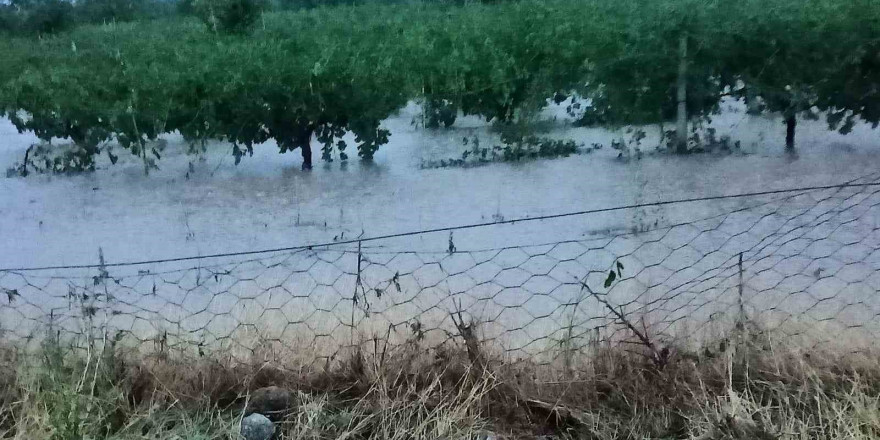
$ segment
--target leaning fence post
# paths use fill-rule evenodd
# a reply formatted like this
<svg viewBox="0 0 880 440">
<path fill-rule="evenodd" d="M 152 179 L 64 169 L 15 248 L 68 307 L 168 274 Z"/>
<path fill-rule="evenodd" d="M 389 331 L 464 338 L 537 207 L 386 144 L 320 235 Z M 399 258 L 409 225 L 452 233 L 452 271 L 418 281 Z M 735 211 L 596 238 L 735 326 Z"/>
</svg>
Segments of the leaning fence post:
<svg viewBox="0 0 880 440">
<path fill-rule="evenodd" d="M 744 289 L 743 272 L 743 254 L 744 253 L 740 252 L 738 258 L 738 304 L 739 314 L 737 320 L 736 327 L 739 331 L 744 329 L 745 314 L 743 296 Z"/>
<path fill-rule="evenodd" d="M 111 302 L 112 298 L 106 281 L 110 278 L 107 268 L 106 261 L 104 256 L 102 246 L 98 250 L 99 254 L 100 272 L 101 282 L 103 286 L 104 300 L 107 309 L 113 308 Z M 102 338 L 102 350 L 106 349 L 106 344 L 108 332 L 110 331 L 110 319 L 114 311 L 104 309 L 104 322 L 101 331 L 103 333 Z M 96 298 L 93 302 L 93 306 L 97 302 Z"/>
<path fill-rule="evenodd" d="M 107 301 L 109 306 L 110 298 L 109 291 L 107 287 L 106 280 L 109 279 L 109 273 L 106 268 L 106 262 L 104 256 L 103 251 L 100 246 L 98 250 L 99 254 L 99 264 L 100 262 L 99 271 L 99 275 L 104 288 L 105 301 Z"/>
<path fill-rule="evenodd" d="M 357 265 L 356 280 L 352 300 L 351 318 L 350 327 L 350 342 L 353 348 L 355 342 L 354 340 L 355 318 L 355 312 L 358 302 L 358 287 L 362 285 L 361 275 L 362 265 L 362 243 L 359 239 L 358 243 L 357 260 Z"/>
</svg>

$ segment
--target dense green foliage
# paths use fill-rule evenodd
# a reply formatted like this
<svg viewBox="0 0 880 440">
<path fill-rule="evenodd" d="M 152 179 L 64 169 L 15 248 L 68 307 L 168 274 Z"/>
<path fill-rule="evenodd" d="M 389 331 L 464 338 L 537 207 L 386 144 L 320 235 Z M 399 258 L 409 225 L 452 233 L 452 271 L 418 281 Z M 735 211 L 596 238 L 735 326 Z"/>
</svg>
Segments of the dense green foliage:
<svg viewBox="0 0 880 440">
<path fill-rule="evenodd" d="M 324 156 L 329 159 L 334 148 L 345 158 L 345 145 L 340 138 L 349 130 L 357 136 L 360 156 L 369 158 L 388 136 L 378 123 L 406 102 L 400 69 L 393 69 L 389 62 L 400 58 L 398 46 L 375 47 L 368 51 L 359 44 L 338 44 L 336 36 L 346 33 L 345 21 L 324 20 L 319 12 L 297 17 L 298 26 L 288 27 L 290 17 L 276 16 L 266 22 L 266 28 L 250 38 L 210 34 L 195 20 L 124 24 L 107 27 L 84 27 L 62 36 L 38 40 L 18 39 L 0 49 L 14 59 L 0 74 L 5 75 L 2 100 L 9 117 L 21 130 L 31 130 L 41 138 L 68 137 L 83 148 L 82 155 L 92 155 L 106 151 L 105 142 L 115 138 L 120 146 L 143 158 L 148 169 L 162 154 L 150 144 L 160 133 L 178 131 L 193 143 L 216 137 L 234 142 L 237 160 L 257 144 L 273 138 L 283 152 L 305 145 L 314 133 L 325 146 Z M 381 26 L 362 30 L 360 35 L 382 34 Z M 109 31 L 116 39 L 111 43 L 103 37 Z M 24 109 L 30 114 L 23 118 L 16 110 Z"/>
<path fill-rule="evenodd" d="M 73 26 L 75 21 L 73 4 L 65 0 L 17 0 L 4 7 L 2 13 L 5 30 L 13 32 L 23 32 L 40 34 L 60 32 Z"/>
<path fill-rule="evenodd" d="M 266 0 L 193 0 L 193 12 L 202 19 L 211 31 L 229 34 L 245 34 L 249 32 L 268 6 Z"/>
<path fill-rule="evenodd" d="M 176 14 L 178 9 L 177 0 L 79 0 L 75 2 L 68 0 L 13 0 L 7 4 L 0 4 L 0 34 L 19 35 L 42 35 L 55 33 L 67 30 L 81 24 L 119 22 L 166 17 Z"/>
<path fill-rule="evenodd" d="M 689 113 L 695 118 L 713 113 L 724 95 L 741 96 L 788 115 L 826 113 L 832 128 L 847 131 L 858 118 L 876 125 L 880 117 L 880 4 L 871 0 L 745 0 L 736 2 L 681 0 L 660 2 L 637 0 L 526 0 L 497 4 L 428 4 L 340 6 L 262 15 L 245 0 L 198 0 L 193 5 L 220 5 L 237 14 L 225 32 L 212 32 L 194 19 L 178 18 L 84 27 L 54 36 L 0 39 L 0 109 L 22 130 L 33 130 L 40 138 L 65 137 L 74 140 L 84 157 L 108 152 L 109 139 L 142 158 L 149 169 L 163 153 L 150 142 L 162 133 L 178 131 L 195 146 L 207 139 L 230 140 L 237 160 L 263 142 L 274 140 L 282 153 L 299 147 L 311 166 L 309 140 L 317 137 L 325 160 L 348 157 L 343 135 L 354 133 L 359 156 L 368 160 L 390 135 L 379 123 L 412 99 L 425 99 L 428 124 L 434 126 L 454 124 L 456 110 L 507 124 L 541 109 L 550 98 L 581 97 L 583 124 L 637 124 L 669 120 L 674 115 L 679 39 L 689 40 L 687 89 Z"/>
</svg>

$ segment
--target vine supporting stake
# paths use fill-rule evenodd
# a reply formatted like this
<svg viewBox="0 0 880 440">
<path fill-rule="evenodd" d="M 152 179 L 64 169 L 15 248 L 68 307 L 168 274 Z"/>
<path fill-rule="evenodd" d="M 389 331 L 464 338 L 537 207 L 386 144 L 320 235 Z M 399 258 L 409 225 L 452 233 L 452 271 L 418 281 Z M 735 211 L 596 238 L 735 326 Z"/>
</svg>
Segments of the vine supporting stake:
<svg viewBox="0 0 880 440">
<path fill-rule="evenodd" d="M 677 114 L 676 137 L 676 153 L 687 153 L 687 147 L 688 120 L 687 109 L 687 88 L 688 48 L 688 39 L 687 34 L 683 34 L 680 38 L 679 43 L 679 60 L 677 84 Z"/>
</svg>

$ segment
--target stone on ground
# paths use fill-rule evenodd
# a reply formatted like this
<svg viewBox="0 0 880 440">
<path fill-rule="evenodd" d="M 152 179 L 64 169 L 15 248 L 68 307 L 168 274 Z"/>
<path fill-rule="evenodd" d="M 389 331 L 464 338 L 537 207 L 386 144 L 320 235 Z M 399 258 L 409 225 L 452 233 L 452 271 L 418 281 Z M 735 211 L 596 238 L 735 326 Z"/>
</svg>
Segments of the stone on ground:
<svg viewBox="0 0 880 440">
<path fill-rule="evenodd" d="M 255 413 L 246 417 L 242 420 L 240 433 L 243 440 L 270 440 L 274 434 L 275 428 L 273 422 L 263 415 L 261 414 Z"/>
<path fill-rule="evenodd" d="M 245 416 L 256 413 L 261 414 L 276 422 L 281 420 L 294 411 L 295 401 L 296 403 L 295 395 L 292 391 L 276 386 L 272 386 L 258 389 L 252 392 L 249 397 L 247 407 L 245 410 Z"/>
</svg>

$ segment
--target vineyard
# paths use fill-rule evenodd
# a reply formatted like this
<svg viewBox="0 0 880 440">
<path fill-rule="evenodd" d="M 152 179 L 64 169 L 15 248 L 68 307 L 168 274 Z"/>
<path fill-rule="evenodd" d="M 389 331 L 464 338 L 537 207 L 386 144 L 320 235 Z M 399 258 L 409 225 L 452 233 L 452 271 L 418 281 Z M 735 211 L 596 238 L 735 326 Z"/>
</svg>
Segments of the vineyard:
<svg viewBox="0 0 880 440">
<path fill-rule="evenodd" d="M 0 161 L 8 177 L 0 195 L 0 439 L 454 440 L 785 439 L 880 439 L 880 172 L 876 125 L 880 124 L 880 1 L 859 0 L 0 0 Z"/>
<path fill-rule="evenodd" d="M 229 141 L 236 163 L 266 141 L 274 141 L 281 153 L 301 149 L 304 169 L 312 166 L 311 140 L 317 139 L 323 161 L 346 160 L 353 153 L 368 161 L 392 134 L 381 122 L 413 100 L 424 102 L 429 126 L 453 125 L 457 114 L 476 115 L 503 126 L 526 120 L 551 102 L 567 103 L 582 125 L 622 126 L 673 121 L 684 123 L 711 118 L 723 98 L 743 98 L 753 110 L 784 114 L 787 146 L 794 148 L 797 118 L 826 118 L 829 129 L 847 133 L 857 122 L 880 123 L 880 4 L 872 1 L 784 0 L 727 2 L 572 0 L 527 0 L 511 3 L 454 5 L 432 4 L 337 6 L 298 11 L 265 13 L 245 32 L 221 32 L 192 17 L 168 17 L 156 20 L 81 26 L 59 34 L 0 38 L 0 111 L 21 131 L 31 131 L 47 144 L 28 151 L 19 173 L 91 170 L 101 154 L 114 163 L 123 149 L 140 158 L 147 173 L 163 156 L 160 134 L 180 132 L 194 153 L 204 149 L 208 140 Z M 59 152 L 47 147 L 53 138 L 69 139 L 75 147 Z M 680 138 L 669 148 L 681 152 L 700 148 Z M 356 146 L 347 146 L 345 136 L 353 135 Z M 523 134 L 507 141 L 523 142 Z"/>
</svg>

